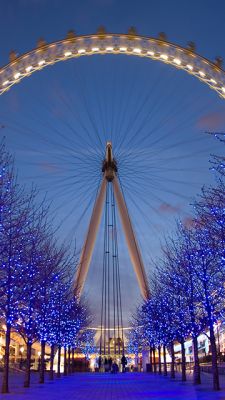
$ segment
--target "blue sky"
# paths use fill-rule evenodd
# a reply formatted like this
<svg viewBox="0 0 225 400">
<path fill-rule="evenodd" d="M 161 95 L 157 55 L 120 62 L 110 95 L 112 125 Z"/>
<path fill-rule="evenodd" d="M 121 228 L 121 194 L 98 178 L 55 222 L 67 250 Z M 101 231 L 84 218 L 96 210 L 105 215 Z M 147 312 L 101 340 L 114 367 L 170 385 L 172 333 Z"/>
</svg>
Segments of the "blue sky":
<svg viewBox="0 0 225 400">
<path fill-rule="evenodd" d="M 70 28 L 81 34 L 94 32 L 99 25 L 104 25 L 108 31 L 125 32 L 131 25 L 136 27 L 140 33 L 155 36 L 158 32 L 165 31 L 171 41 L 183 44 L 191 40 L 196 42 L 199 52 L 207 57 L 212 58 L 216 55 L 224 56 L 224 25 L 225 5 L 223 0 L 212 1 L 208 0 L 189 1 L 177 0 L 160 0 L 156 1 L 146 0 L 135 1 L 103 0 L 85 0 L 81 1 L 65 0 L 13 0 L 9 1 L 3 0 L 1 4 L 1 13 L 2 17 L 0 29 L 1 37 L 1 59 L 4 64 L 7 59 L 8 52 L 13 48 L 20 52 L 27 50 L 34 46 L 39 37 L 43 36 L 50 41 L 63 37 Z"/>
<path fill-rule="evenodd" d="M 209 170 L 210 153 L 217 153 L 221 151 L 219 143 L 205 134 L 206 130 L 225 131 L 224 101 L 202 84 L 191 77 L 166 65 L 141 59 L 109 56 L 94 56 L 94 57 L 68 61 L 45 70 L 24 81 L 0 98 L 0 132 L 6 136 L 9 149 L 14 153 L 21 181 L 29 184 L 34 181 L 44 195 L 46 191 L 56 215 L 56 222 L 61 224 L 60 236 L 69 240 L 76 239 L 78 249 L 82 246 L 100 174 L 101 157 L 105 153 L 92 130 L 98 131 L 103 141 L 111 138 L 121 167 L 121 179 L 124 185 L 125 194 L 148 273 L 152 272 L 152 263 L 160 254 L 160 245 L 165 235 L 172 231 L 177 217 L 190 224 L 191 218 L 190 204 L 202 185 L 212 183 L 214 178 Z M 2 0 L 1 5 L 1 16 L 0 34 L 1 40 L 0 65 L 7 64 L 10 50 L 15 49 L 19 54 L 34 48 L 38 39 L 43 36 L 48 42 L 63 38 L 69 29 L 74 29 L 77 34 L 94 33 L 100 24 L 112 32 L 127 32 L 129 26 L 135 26 L 140 34 L 156 37 L 159 32 L 166 32 L 169 40 L 184 46 L 189 40 L 194 41 L 200 54 L 211 59 L 219 55 L 225 59 L 224 34 L 225 1 L 128 1 L 106 0 L 83 1 L 57 0 Z M 119 226 L 120 244 L 121 274 L 126 323 L 139 298 L 139 292 L 130 263 L 122 233 Z M 101 272 L 103 224 L 101 225 L 93 260 L 86 286 L 86 290 L 95 310 L 99 313 L 99 289 Z M 125 138 L 124 146 L 120 146 L 121 138 Z M 150 139 L 143 141 L 150 131 Z M 145 119 L 151 110 L 152 115 Z M 87 144 L 90 133 L 91 141 Z"/>
</svg>

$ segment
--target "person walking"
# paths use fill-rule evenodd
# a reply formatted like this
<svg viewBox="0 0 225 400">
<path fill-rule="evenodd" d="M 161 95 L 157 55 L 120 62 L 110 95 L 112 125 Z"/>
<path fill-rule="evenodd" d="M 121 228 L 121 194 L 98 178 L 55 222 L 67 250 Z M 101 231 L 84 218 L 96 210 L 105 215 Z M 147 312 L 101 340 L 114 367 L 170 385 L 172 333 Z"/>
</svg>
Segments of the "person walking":
<svg viewBox="0 0 225 400">
<path fill-rule="evenodd" d="M 127 360 L 123 352 L 123 355 L 121 359 L 122 368 L 122 372 L 125 373 L 126 371 Z"/>
<path fill-rule="evenodd" d="M 108 360 L 107 357 L 105 357 L 104 362 L 104 371 L 107 372 L 108 372 L 109 368 Z"/>
<path fill-rule="evenodd" d="M 108 360 L 109 368 L 109 372 L 111 372 L 112 366 L 113 361 L 111 357 L 110 356 Z"/>
</svg>

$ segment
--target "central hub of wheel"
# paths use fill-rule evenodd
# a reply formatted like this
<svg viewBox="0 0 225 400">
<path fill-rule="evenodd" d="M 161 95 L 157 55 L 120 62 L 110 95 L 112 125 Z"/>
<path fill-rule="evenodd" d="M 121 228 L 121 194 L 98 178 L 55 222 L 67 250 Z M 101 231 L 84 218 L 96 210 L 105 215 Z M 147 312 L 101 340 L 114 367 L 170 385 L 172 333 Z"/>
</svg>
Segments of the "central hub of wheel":
<svg viewBox="0 0 225 400">
<path fill-rule="evenodd" d="M 114 179 L 114 177 L 117 172 L 117 163 L 115 159 L 113 157 L 112 147 L 112 143 L 111 142 L 107 142 L 106 149 L 106 155 L 102 165 L 102 171 L 105 176 L 106 180 L 110 182 Z"/>
</svg>

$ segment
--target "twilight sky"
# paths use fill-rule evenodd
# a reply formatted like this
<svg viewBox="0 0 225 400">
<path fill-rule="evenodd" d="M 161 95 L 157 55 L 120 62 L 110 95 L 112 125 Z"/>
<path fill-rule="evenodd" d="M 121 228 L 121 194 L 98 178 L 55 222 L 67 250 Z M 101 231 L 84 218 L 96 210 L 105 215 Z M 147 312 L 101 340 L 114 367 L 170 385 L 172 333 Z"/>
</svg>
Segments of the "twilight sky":
<svg viewBox="0 0 225 400">
<path fill-rule="evenodd" d="M 178 218 L 187 223 L 191 222 L 191 202 L 202 186 L 213 182 L 213 174 L 209 170 L 210 153 L 221 153 L 220 145 L 215 139 L 205 134 L 205 131 L 225 131 L 225 113 L 224 100 L 196 79 L 159 62 L 132 57 L 107 55 L 74 59 L 48 68 L 26 79 L 0 98 L 0 134 L 6 136 L 8 148 L 15 156 L 20 180 L 28 184 L 35 183 L 51 202 L 56 224 L 60 224 L 60 238 L 71 241 L 76 240 L 78 250 L 82 246 L 101 173 L 101 162 L 106 141 L 112 140 L 127 203 L 142 252 L 147 272 L 151 273 L 153 260 L 160 256 L 160 245 L 166 235 L 172 231 Z M 159 32 L 166 32 L 170 41 L 185 46 L 189 40 L 196 42 L 198 53 L 212 60 L 219 55 L 225 59 L 224 35 L 225 4 L 223 0 L 212 1 L 206 0 L 190 1 L 176 0 L 140 1 L 106 0 L 1 0 L 0 44 L 0 66 L 7 64 L 9 50 L 14 49 L 21 54 L 35 47 L 38 39 L 43 36 L 48 42 L 64 38 L 68 30 L 73 29 L 79 34 L 94 33 L 99 25 L 104 25 L 108 31 L 125 33 L 130 26 L 135 26 L 140 34 L 156 37 Z M 121 229 L 119 224 L 119 247 L 125 326 L 139 298 L 139 292 L 129 259 Z M 99 322 L 99 313 L 103 242 L 103 224 L 101 224 L 96 246 L 85 289 Z"/>
</svg>

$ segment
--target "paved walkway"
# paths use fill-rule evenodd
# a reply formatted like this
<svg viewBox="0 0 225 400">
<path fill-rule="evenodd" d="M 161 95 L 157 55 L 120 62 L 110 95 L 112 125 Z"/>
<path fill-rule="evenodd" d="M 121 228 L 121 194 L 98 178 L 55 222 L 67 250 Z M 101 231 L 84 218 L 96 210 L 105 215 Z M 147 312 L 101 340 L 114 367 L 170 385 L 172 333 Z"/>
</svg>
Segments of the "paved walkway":
<svg viewBox="0 0 225 400">
<path fill-rule="evenodd" d="M 204 374 L 204 384 L 195 388 L 190 381 L 183 383 L 178 378 L 172 381 L 170 378 L 151 374 L 141 373 L 129 373 L 113 375 L 111 374 L 85 373 L 78 373 L 71 376 L 62 378 L 53 382 L 48 381 L 43 385 L 37 384 L 37 376 L 32 378 L 33 383 L 30 389 L 23 389 L 21 379 L 15 378 L 11 380 L 11 390 L 10 394 L 0 396 L 2 400 L 10 399 L 21 400 L 123 400 L 139 400 L 137 399 L 146 400 L 175 400 L 210 400 L 225 400 L 225 388 L 218 392 L 213 392 L 211 388 L 210 375 Z"/>
</svg>

